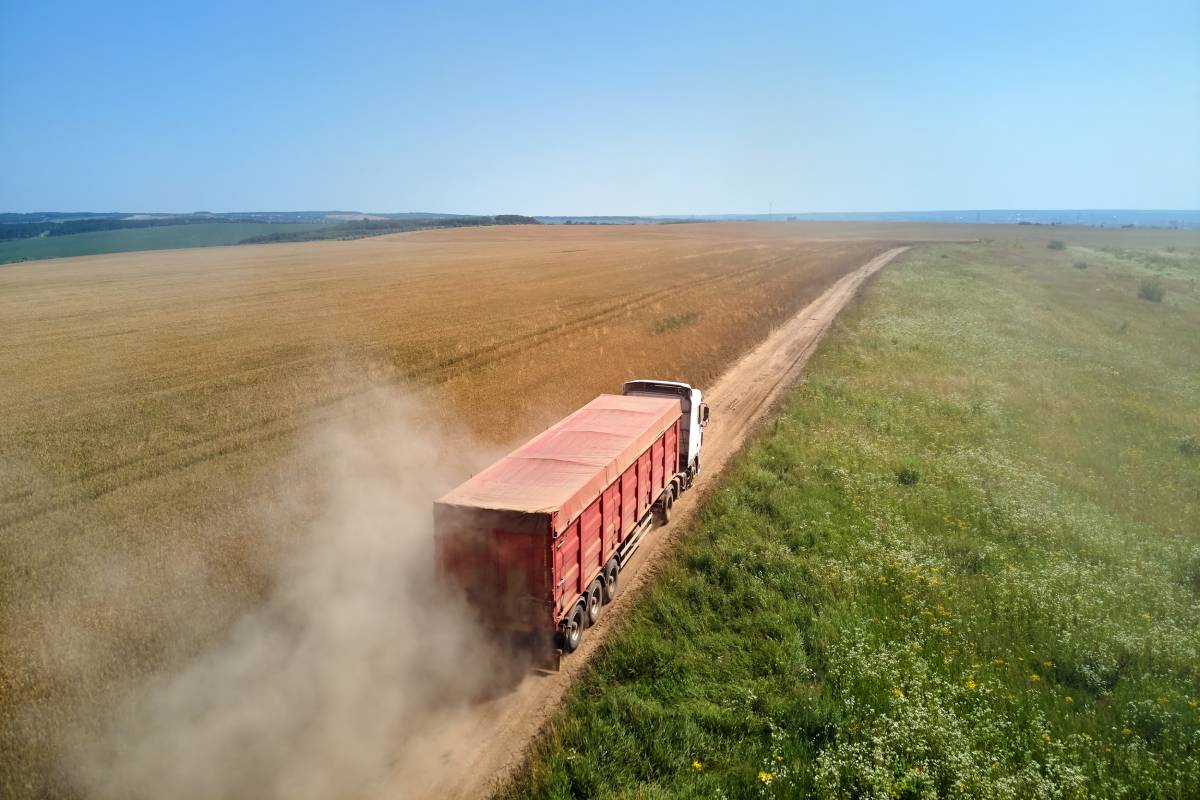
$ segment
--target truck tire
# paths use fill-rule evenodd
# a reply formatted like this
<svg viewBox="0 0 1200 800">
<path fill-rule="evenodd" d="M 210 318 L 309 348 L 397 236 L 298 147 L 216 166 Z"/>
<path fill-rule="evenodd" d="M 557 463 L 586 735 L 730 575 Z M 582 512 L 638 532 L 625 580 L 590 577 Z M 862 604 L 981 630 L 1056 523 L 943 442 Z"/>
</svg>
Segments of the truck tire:
<svg viewBox="0 0 1200 800">
<path fill-rule="evenodd" d="M 586 617 L 583 605 L 578 603 L 573 610 L 570 616 L 564 624 L 562 632 L 562 648 L 564 652 L 571 653 L 577 650 L 580 644 Z"/>
<path fill-rule="evenodd" d="M 600 580 L 596 579 L 589 588 L 586 598 L 587 610 L 587 618 L 589 626 L 594 624 L 598 621 L 603 603 L 603 586 Z"/>
<path fill-rule="evenodd" d="M 614 560 L 607 565 L 604 572 L 604 599 L 606 603 L 610 603 L 614 600 L 619 588 L 619 564 Z"/>
<path fill-rule="evenodd" d="M 659 502 L 659 520 L 661 525 L 664 526 L 670 522 L 671 516 L 671 512 L 673 501 L 671 493 L 668 490 L 662 497 Z"/>
</svg>

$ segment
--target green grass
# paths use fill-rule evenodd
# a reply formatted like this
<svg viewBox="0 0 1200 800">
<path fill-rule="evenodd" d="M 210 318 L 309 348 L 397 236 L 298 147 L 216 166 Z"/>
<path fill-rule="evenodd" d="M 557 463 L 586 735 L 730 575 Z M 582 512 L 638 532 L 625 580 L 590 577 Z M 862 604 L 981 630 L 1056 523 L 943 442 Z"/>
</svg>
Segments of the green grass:
<svg viewBox="0 0 1200 800">
<path fill-rule="evenodd" d="M 1089 270 L 1072 269 L 1073 256 L 1053 250 L 984 244 L 921 248 L 886 270 L 836 326 L 811 366 L 810 377 L 712 495 L 675 559 L 590 666 L 507 797 L 870 797 L 874 798 L 1197 797 L 1200 787 L 1200 462 L 1190 446 L 1200 434 L 1200 260 L 1195 252 L 1173 256 L 1168 270 L 1143 253 L 1088 252 Z M 1161 305 L 1138 300 L 1136 286 L 1151 271 L 1170 288 Z"/>
<path fill-rule="evenodd" d="M 1138 296 L 1143 299 L 1153 302 L 1162 302 L 1164 295 L 1164 291 L 1160 282 L 1155 279 L 1143 279 L 1139 286 Z"/>
<path fill-rule="evenodd" d="M 660 335 L 685 328 L 697 322 L 702 316 L 701 312 L 690 311 L 672 315 L 661 319 L 656 322 L 654 326 L 654 334 Z"/>
<path fill-rule="evenodd" d="M 326 227 L 320 224 L 262 223 L 198 223 L 184 225 L 112 230 L 52 237 L 0 241 L 0 263 L 145 250 L 188 248 L 235 244 L 249 237 L 280 232 L 300 232 Z"/>
</svg>

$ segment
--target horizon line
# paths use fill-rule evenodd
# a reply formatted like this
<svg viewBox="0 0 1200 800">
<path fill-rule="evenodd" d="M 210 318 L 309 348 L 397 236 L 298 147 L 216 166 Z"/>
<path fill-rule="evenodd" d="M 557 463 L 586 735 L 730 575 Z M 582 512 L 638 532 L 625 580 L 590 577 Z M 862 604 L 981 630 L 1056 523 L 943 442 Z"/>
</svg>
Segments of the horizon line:
<svg viewBox="0 0 1200 800">
<path fill-rule="evenodd" d="M 1086 207 L 1045 208 L 1031 207 L 950 208 L 951 207 L 926 209 L 799 211 L 732 211 L 673 213 L 529 213 L 505 211 L 495 212 L 397 211 L 364 210 L 341 208 L 275 208 L 229 210 L 225 211 L 109 210 L 100 211 L 79 209 L 61 210 L 41 209 L 30 211 L 0 211 L 0 215 L 68 214 L 151 214 L 177 216 L 259 214 L 421 214 L 464 217 L 515 214 L 522 216 L 558 218 L 579 217 L 644 218 L 676 218 L 734 216 L 757 217 L 799 215 L 905 214 L 986 213 L 1012 213 L 1025 212 L 1058 213 L 1083 212 L 1094 213 L 1115 212 L 1156 213 L 1200 213 L 1200 208 Z"/>
</svg>

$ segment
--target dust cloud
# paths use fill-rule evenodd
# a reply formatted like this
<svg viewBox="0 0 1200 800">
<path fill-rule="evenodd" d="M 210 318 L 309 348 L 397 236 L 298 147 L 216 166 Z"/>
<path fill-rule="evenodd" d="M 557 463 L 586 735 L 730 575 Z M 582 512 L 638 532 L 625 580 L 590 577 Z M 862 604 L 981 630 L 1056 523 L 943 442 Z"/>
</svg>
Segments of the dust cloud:
<svg viewBox="0 0 1200 800">
<path fill-rule="evenodd" d="M 461 707 L 488 686 L 498 662 L 461 606 L 438 589 L 433 571 L 431 500 L 484 461 L 474 448 L 430 424 L 431 415 L 409 396 L 377 392 L 311 438 L 298 459 L 319 479 L 319 491 L 285 491 L 280 524 L 306 519 L 300 538 L 280 567 L 266 603 L 241 618 L 223 641 L 173 673 L 148 680 L 104 712 L 99 734 L 68 745 L 68 778 L 85 796 L 101 798 L 285 798 L 309 800 L 351 796 L 385 771 L 406 737 L 417 736 L 425 718 Z"/>
</svg>

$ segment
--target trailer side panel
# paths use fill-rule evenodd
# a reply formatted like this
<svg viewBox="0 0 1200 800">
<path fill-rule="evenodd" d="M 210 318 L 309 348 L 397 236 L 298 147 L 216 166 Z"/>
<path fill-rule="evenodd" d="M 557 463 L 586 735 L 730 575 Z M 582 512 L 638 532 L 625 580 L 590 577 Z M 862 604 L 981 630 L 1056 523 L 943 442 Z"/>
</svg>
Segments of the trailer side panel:
<svg viewBox="0 0 1200 800">
<path fill-rule="evenodd" d="M 553 631 L 637 529 L 674 474 L 681 413 L 678 401 L 662 398 L 602 396 L 451 492 L 435 504 L 435 529 L 439 572 L 460 588 L 485 622 L 501 630 Z"/>
</svg>

